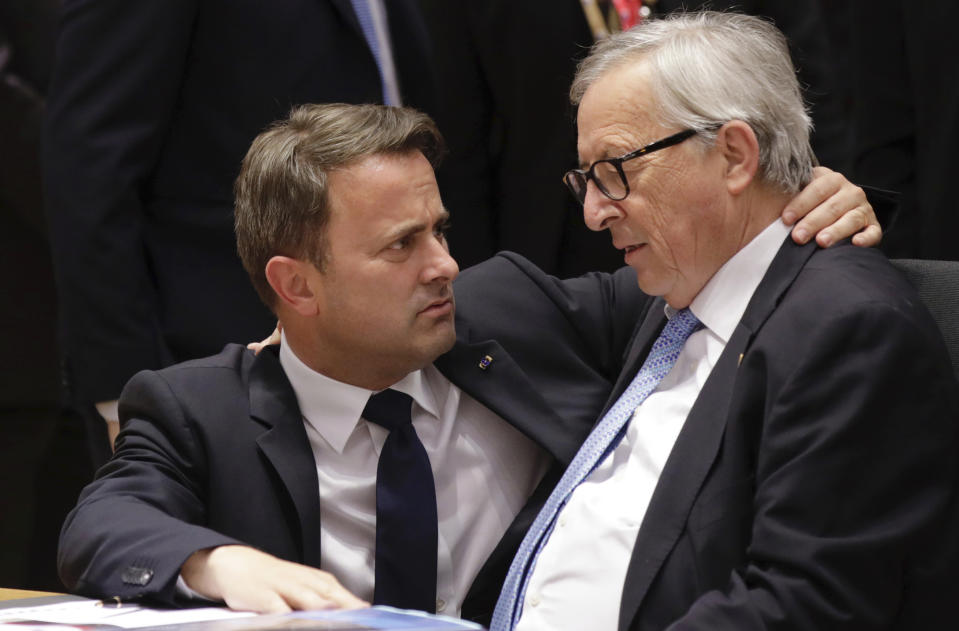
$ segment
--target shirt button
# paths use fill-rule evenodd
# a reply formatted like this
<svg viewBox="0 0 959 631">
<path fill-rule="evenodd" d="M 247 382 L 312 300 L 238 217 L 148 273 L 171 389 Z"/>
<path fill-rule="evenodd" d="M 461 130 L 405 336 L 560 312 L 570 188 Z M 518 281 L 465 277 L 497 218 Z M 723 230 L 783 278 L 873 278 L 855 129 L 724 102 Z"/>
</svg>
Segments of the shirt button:
<svg viewBox="0 0 959 631">
<path fill-rule="evenodd" d="M 531 607 L 536 607 L 541 603 L 540 595 L 538 592 L 531 595 L 529 599 L 529 603 Z"/>
<path fill-rule="evenodd" d="M 447 603 L 442 599 L 437 599 L 436 602 L 436 611 L 437 613 L 442 612 L 445 608 Z"/>
<path fill-rule="evenodd" d="M 564 527 L 567 523 L 567 517 L 565 513 L 564 513 L 559 516 L 558 523 L 559 527 Z"/>
</svg>

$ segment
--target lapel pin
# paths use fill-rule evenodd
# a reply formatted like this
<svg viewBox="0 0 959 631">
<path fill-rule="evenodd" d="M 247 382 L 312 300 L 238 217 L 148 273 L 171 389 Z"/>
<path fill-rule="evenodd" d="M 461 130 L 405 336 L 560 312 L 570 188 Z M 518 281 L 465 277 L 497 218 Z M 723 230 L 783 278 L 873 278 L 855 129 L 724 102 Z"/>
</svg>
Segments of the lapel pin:
<svg viewBox="0 0 959 631">
<path fill-rule="evenodd" d="M 478 366 L 481 370 L 485 370 L 492 364 L 493 358 L 489 355 L 485 355 L 479 362 Z"/>
<path fill-rule="evenodd" d="M 744 355 L 745 354 L 741 353 L 739 355 L 737 366 L 740 366 L 744 357 Z"/>
</svg>

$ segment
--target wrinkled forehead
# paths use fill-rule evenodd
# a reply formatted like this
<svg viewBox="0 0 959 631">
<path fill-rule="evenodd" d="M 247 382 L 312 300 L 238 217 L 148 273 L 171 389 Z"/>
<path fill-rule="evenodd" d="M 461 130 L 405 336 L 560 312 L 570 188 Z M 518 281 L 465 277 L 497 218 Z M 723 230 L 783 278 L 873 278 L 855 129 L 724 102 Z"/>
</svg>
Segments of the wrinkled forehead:
<svg viewBox="0 0 959 631">
<path fill-rule="evenodd" d="M 661 111 L 654 93 L 649 69 L 645 63 L 639 61 L 612 68 L 596 79 L 583 95 L 577 114 L 578 148 L 581 160 L 592 154 L 598 154 L 594 159 L 625 153 L 653 141 L 662 136 L 666 128 L 660 123 Z"/>
</svg>

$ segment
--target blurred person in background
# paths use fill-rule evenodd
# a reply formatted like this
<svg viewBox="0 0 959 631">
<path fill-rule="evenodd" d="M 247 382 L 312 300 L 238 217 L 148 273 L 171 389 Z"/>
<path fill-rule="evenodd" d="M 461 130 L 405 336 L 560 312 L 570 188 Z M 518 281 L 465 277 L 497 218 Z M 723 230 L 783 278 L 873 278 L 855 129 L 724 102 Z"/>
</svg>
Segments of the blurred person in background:
<svg viewBox="0 0 959 631">
<path fill-rule="evenodd" d="M 53 56 L 58 0 L 10 0 L 0 3 L 0 232 L 0 333 L 9 362 L 0 381 L 0 535 L 4 550 L 0 555 L 0 582 L 1 586 L 54 590 L 62 589 L 55 572 L 55 552 L 59 526 L 83 484 L 91 477 L 82 428 L 68 411 L 61 411 L 55 289 L 41 194 L 39 151 L 42 109 Z"/>
<path fill-rule="evenodd" d="M 854 175 L 861 183 L 901 192 L 900 210 L 881 248 L 891 257 L 959 260 L 959 249 L 954 236 L 959 227 L 954 190 L 959 166 L 959 78 L 951 66 L 959 57 L 959 43 L 952 29 L 959 20 L 959 2 L 914 3 L 901 0 L 854 1 L 851 5 L 851 58 L 853 95 Z"/>
</svg>

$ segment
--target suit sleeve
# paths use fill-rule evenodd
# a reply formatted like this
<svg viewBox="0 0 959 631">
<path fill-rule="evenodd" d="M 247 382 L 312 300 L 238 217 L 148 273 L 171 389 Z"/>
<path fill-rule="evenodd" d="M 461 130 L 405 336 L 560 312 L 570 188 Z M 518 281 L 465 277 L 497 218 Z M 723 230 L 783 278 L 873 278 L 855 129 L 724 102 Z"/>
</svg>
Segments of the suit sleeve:
<svg viewBox="0 0 959 631">
<path fill-rule="evenodd" d="M 144 226 L 148 219 L 145 204 L 151 177 L 178 97 L 198 0 L 66 0 L 49 98 L 43 153 L 45 192 L 60 298 L 61 315 L 67 329 L 67 348 L 78 387 L 90 401 L 115 400 L 125 381 L 139 369 L 159 367 L 165 358 L 156 318 L 158 308 L 145 255 Z"/>
<path fill-rule="evenodd" d="M 470 327 L 475 335 L 501 341 L 506 348 L 531 347 L 540 362 L 556 361 L 555 370 L 562 371 L 566 365 L 558 354 L 560 344 L 591 370 L 602 375 L 612 383 L 621 371 L 627 345 L 652 302 L 638 287 L 634 270 L 626 267 L 613 274 L 591 273 L 576 278 L 561 280 L 545 273 L 524 257 L 511 252 L 504 252 L 464 272 L 455 284 L 458 309 L 470 314 Z"/>
<path fill-rule="evenodd" d="M 206 458 L 189 421 L 166 381 L 159 373 L 141 372 L 132 379 L 123 394 L 121 414 L 127 419 L 117 445 L 116 456 L 98 472 L 96 480 L 83 491 L 76 507 L 67 517 L 60 538 L 58 564 L 61 579 L 70 591 L 94 597 L 130 599 L 142 597 L 169 604 L 175 601 L 175 585 L 182 563 L 194 552 L 201 549 L 240 542 L 200 525 L 205 522 L 207 499 L 203 494 L 207 475 Z"/>
<path fill-rule="evenodd" d="M 756 477 L 752 505 L 752 533 L 744 565 L 733 572 L 725 589 L 705 593 L 670 630 L 765 629 L 786 626 L 792 629 L 886 629 L 893 620 L 915 620 L 898 628 L 946 628 L 925 619 L 941 613 L 943 577 L 954 573 L 953 555 L 944 549 L 929 549 L 942 543 L 945 522 L 955 514 L 957 419 L 956 389 L 932 323 L 888 304 L 841 313 L 817 323 L 818 314 L 806 312 L 811 321 L 771 320 L 763 329 L 765 335 L 782 336 L 796 330 L 816 331 L 798 347 L 794 358 L 774 357 L 756 347 L 745 356 L 739 379 L 767 379 L 768 398 L 758 401 L 764 419 L 757 449 Z M 905 612 L 904 602 L 932 602 Z"/>
</svg>

